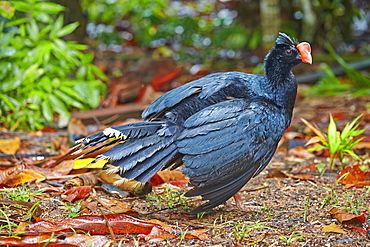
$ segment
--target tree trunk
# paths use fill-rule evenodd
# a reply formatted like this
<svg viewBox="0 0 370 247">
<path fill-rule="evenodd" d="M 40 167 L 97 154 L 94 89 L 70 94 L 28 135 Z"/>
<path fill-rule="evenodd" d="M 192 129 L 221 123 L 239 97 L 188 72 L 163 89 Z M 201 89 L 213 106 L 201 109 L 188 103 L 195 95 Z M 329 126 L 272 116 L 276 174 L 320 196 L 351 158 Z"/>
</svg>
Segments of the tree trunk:
<svg viewBox="0 0 370 247">
<path fill-rule="evenodd" d="M 265 52 L 269 50 L 270 48 L 274 46 L 274 43 L 279 31 L 280 31 L 280 10 L 279 1 L 277 0 L 260 0 L 261 25 L 262 27 L 263 49 L 264 47 Z"/>
<path fill-rule="evenodd" d="M 79 0 L 52 0 L 52 1 L 61 5 L 65 7 L 64 16 L 64 23 L 67 24 L 72 23 L 77 21 L 79 24 L 78 28 L 66 39 L 75 40 L 80 43 L 84 43 L 85 39 L 87 36 L 86 28 L 87 22 L 87 18 L 84 14 L 81 5 L 81 1 Z"/>
</svg>

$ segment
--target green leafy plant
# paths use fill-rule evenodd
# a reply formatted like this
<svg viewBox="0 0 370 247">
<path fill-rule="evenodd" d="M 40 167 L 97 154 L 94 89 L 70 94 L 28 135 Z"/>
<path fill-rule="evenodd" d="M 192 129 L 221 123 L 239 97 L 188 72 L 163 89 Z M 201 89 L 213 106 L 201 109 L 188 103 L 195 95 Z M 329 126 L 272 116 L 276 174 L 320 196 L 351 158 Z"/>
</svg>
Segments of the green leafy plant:
<svg viewBox="0 0 370 247">
<path fill-rule="evenodd" d="M 254 230 L 271 229 L 273 229 L 262 224 L 264 223 L 259 222 L 249 225 L 245 225 L 244 222 L 239 222 L 237 223 L 233 223 L 232 225 L 234 228 L 233 234 L 234 234 L 235 239 L 239 244 L 245 237 L 249 237 L 249 236 L 253 229 Z"/>
<path fill-rule="evenodd" d="M 189 209 L 188 202 L 190 199 L 184 196 L 185 192 L 181 192 L 176 190 L 172 187 L 170 185 L 166 185 L 161 193 L 157 193 L 150 195 L 146 195 L 146 198 L 150 205 L 159 209 L 160 210 L 164 209 L 166 207 L 170 209 L 178 208 L 179 207 L 185 210 Z"/>
<path fill-rule="evenodd" d="M 340 204 L 339 199 L 335 193 L 335 191 L 334 186 L 330 188 L 326 187 L 324 187 L 322 188 L 330 193 L 329 196 L 325 197 L 322 201 L 320 208 L 321 209 L 325 207 L 327 205 L 335 206 L 339 206 Z"/>
<path fill-rule="evenodd" d="M 317 170 L 321 175 L 325 173 L 326 169 L 324 168 L 326 167 L 325 163 L 320 163 L 316 165 L 315 166 Z"/>
<path fill-rule="evenodd" d="M 363 139 L 355 139 L 355 137 L 363 133 L 366 129 L 358 130 L 357 129 L 360 124 L 356 122 L 361 118 L 362 115 L 360 115 L 351 122 L 346 124 L 346 125 L 342 131 L 343 132 L 337 131 L 337 127 L 335 122 L 332 116 L 330 114 L 330 121 L 328 127 L 327 134 L 323 134 L 317 127 L 315 127 L 305 120 L 303 118 L 302 120 L 308 127 L 312 129 L 317 136 L 310 140 L 308 143 L 318 142 L 319 145 L 309 150 L 314 151 L 324 149 L 328 149 L 330 153 L 330 169 L 333 170 L 335 165 L 335 161 L 338 157 L 342 169 L 344 165 L 345 155 L 349 155 L 355 159 L 360 160 L 357 154 L 353 151 L 353 147 Z"/>
<path fill-rule="evenodd" d="M 9 237 L 13 231 L 12 230 L 12 229 L 17 227 L 17 225 L 9 219 L 9 218 L 6 212 L 4 212 L 3 208 L 0 208 L 0 217 L 4 219 L 2 219 L 0 220 L 1 224 L 0 225 L 0 230 L 7 229 L 8 229 Z"/>
<path fill-rule="evenodd" d="M 79 216 L 81 212 L 80 213 L 81 209 L 82 205 L 81 206 L 82 200 L 80 200 L 80 201 L 74 204 L 70 203 L 62 202 L 61 200 L 61 202 L 67 209 L 67 218 L 73 218 Z"/>
<path fill-rule="evenodd" d="M 368 186 L 366 191 L 359 199 L 353 194 L 355 193 L 346 193 L 346 197 L 348 202 L 347 205 L 347 211 L 351 212 L 357 215 L 359 215 L 359 209 L 361 209 L 361 208 L 367 211 L 369 210 L 369 208 L 362 206 L 361 206 L 364 201 L 368 196 L 370 192 L 370 186 Z"/>
<path fill-rule="evenodd" d="M 10 200 L 19 201 L 29 202 L 32 198 L 39 194 L 43 193 L 45 190 L 43 189 L 34 191 L 32 188 L 25 186 L 20 186 L 18 187 L 17 187 L 6 189 L 1 193 L 3 197 L 5 197 Z"/>
<path fill-rule="evenodd" d="M 293 231 L 289 236 L 285 236 L 285 235 L 281 233 L 276 230 L 275 231 L 277 234 L 278 232 L 279 237 L 288 245 L 292 244 L 295 241 L 300 239 L 304 239 L 304 237 L 300 235 L 304 233 L 301 231 Z"/>
<path fill-rule="evenodd" d="M 99 106 L 100 96 L 105 91 L 105 85 L 96 77 L 107 78 L 96 66 L 91 63 L 93 59 L 93 53 L 84 53 L 88 46 L 61 39 L 71 33 L 77 28 L 78 23 L 73 23 L 63 26 L 63 16 L 57 14 L 64 10 L 62 6 L 55 3 L 38 0 L 26 0 L 24 1 L 7 1 L 15 10 L 15 14 L 8 22 L 0 21 L 0 68 L 2 72 L 0 76 L 0 122 L 3 126 L 12 130 L 19 129 L 37 129 L 42 128 L 44 124 L 54 122 L 55 113 L 69 117 L 72 108 L 78 108 L 83 110 Z"/>
</svg>

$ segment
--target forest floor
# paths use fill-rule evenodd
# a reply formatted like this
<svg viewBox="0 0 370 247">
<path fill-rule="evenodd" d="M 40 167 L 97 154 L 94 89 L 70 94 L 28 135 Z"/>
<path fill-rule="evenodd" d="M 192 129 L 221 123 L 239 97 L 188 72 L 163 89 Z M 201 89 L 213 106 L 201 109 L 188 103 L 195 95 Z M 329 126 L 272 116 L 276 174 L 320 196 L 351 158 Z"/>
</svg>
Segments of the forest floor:
<svg viewBox="0 0 370 247">
<path fill-rule="evenodd" d="M 3 169 L 0 174 L 0 178 L 4 186 L 0 193 L 1 246 L 57 246 L 67 244 L 62 246 L 270 246 L 370 246 L 370 187 L 349 187 L 336 182 L 340 170 L 329 171 L 328 165 L 329 161 L 325 154 L 315 154 L 308 152 L 301 147 L 292 148 L 290 141 L 295 140 L 306 142 L 313 134 L 299 118 L 303 118 L 317 125 L 325 132 L 329 121 L 329 112 L 335 117 L 338 127 L 341 128 L 360 114 L 364 114 L 359 128 L 365 128 L 363 145 L 355 150 L 362 159 L 362 164 L 369 166 L 370 134 L 370 110 L 368 98 L 347 95 L 339 97 L 298 98 L 291 127 L 287 131 L 281 145 L 267 169 L 247 183 L 240 193 L 243 203 L 243 211 L 236 206 L 233 198 L 209 212 L 195 215 L 188 214 L 190 210 L 200 203 L 200 198 L 186 198 L 182 194 L 191 188 L 186 185 L 186 178 L 175 176 L 171 183 L 164 180 L 162 186 L 154 186 L 152 191 L 148 196 L 123 198 L 96 185 L 80 187 L 75 197 L 71 198 L 66 191 L 74 186 L 66 188 L 65 184 L 71 177 L 90 174 L 88 169 L 72 170 L 73 163 L 68 162 L 56 167 L 51 164 L 45 165 L 26 158 L 0 158 L 0 165 Z M 21 136 L 22 144 L 20 148 L 46 151 L 62 149 L 61 138 L 56 132 L 53 140 L 36 142 L 37 138 L 28 134 L 26 139 Z M 17 186 L 5 186 L 7 179 L 13 178 L 12 183 L 17 185 L 16 179 L 23 181 L 26 176 L 35 176 L 30 181 Z M 321 163 L 326 164 L 326 171 L 320 174 L 314 166 Z M 356 164 L 355 160 L 349 159 L 347 166 Z M 342 210 L 344 214 L 337 213 L 334 208 Z M 45 175 L 47 168 L 50 173 Z"/>
</svg>

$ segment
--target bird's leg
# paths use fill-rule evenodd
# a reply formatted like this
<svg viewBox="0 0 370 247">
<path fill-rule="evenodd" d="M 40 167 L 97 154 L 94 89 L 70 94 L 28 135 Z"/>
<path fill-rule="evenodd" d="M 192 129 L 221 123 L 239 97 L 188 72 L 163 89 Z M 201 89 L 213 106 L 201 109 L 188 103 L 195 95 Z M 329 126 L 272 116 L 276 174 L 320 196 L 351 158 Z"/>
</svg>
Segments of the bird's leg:
<svg viewBox="0 0 370 247">
<path fill-rule="evenodd" d="M 233 196 L 236 206 L 236 208 L 241 209 L 239 210 L 246 211 L 244 210 L 245 206 L 243 203 L 243 201 L 239 192 L 238 192 Z"/>
<path fill-rule="evenodd" d="M 253 211 L 257 211 L 261 209 L 261 207 L 259 206 L 248 206 L 244 204 L 239 191 L 233 196 L 235 203 L 235 207 L 233 208 L 242 211 L 248 212 Z M 233 209 L 232 207 L 231 209 Z"/>
</svg>

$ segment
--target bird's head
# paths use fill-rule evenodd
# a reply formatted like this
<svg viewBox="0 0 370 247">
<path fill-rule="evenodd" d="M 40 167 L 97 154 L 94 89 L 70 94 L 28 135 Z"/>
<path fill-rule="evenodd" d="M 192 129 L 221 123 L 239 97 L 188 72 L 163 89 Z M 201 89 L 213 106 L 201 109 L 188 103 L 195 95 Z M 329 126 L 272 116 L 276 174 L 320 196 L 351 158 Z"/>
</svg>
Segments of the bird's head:
<svg viewBox="0 0 370 247">
<path fill-rule="evenodd" d="M 275 45 L 270 51 L 265 60 L 266 66 L 267 67 L 269 63 L 276 64 L 286 65 L 290 69 L 295 66 L 302 62 L 312 64 L 311 48 L 309 43 L 305 42 L 300 43 L 291 39 L 289 36 L 284 33 L 280 33 L 276 40 Z"/>
</svg>

